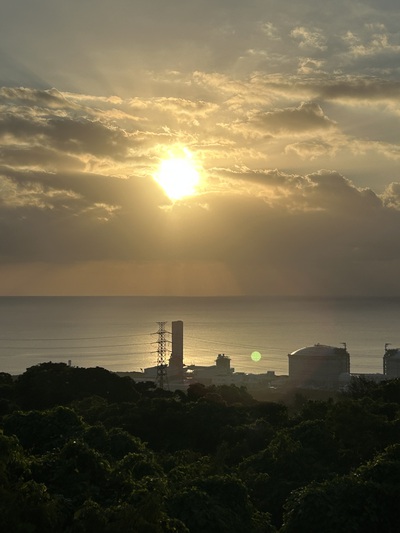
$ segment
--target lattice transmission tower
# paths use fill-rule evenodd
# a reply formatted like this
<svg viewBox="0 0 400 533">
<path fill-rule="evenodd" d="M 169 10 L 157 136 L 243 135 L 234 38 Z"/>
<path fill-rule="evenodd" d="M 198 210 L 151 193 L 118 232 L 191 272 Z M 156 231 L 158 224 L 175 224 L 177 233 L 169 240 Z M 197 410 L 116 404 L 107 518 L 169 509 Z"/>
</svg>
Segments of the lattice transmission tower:
<svg viewBox="0 0 400 533">
<path fill-rule="evenodd" d="M 157 322 L 158 326 L 158 340 L 156 341 L 158 345 L 157 352 L 157 373 L 156 382 L 160 389 L 164 389 L 165 386 L 168 386 L 167 365 L 167 343 L 169 342 L 166 338 L 167 332 L 165 328 L 166 322 Z"/>
</svg>

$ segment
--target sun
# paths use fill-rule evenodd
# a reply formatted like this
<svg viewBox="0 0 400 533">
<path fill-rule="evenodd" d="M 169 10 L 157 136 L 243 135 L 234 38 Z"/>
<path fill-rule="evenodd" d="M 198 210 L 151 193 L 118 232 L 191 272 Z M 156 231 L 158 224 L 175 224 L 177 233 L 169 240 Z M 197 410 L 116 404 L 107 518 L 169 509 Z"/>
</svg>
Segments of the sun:
<svg viewBox="0 0 400 533">
<path fill-rule="evenodd" d="M 169 198 L 173 201 L 195 194 L 198 185 L 200 181 L 200 174 L 193 160 L 192 155 L 188 149 L 182 149 L 183 155 L 179 156 L 171 155 L 170 158 L 161 160 L 158 170 L 153 176 L 155 180 L 163 189 Z"/>
</svg>

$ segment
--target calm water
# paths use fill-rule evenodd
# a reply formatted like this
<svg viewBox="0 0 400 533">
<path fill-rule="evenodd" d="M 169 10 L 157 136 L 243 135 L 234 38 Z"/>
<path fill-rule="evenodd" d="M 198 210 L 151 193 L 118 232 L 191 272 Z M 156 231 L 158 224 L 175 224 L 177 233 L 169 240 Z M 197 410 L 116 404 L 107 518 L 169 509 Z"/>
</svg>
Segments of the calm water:
<svg viewBox="0 0 400 533">
<path fill-rule="evenodd" d="M 382 360 L 385 342 L 392 343 L 393 347 L 400 346 L 400 299 L 336 299 L 222 298 L 66 297 L 2 297 L 0 301 L 0 371 L 16 374 L 31 366 L 45 361 L 66 362 L 70 359 L 75 366 L 101 366 L 113 371 L 128 371 L 156 365 L 157 321 L 167 321 L 166 328 L 170 332 L 172 320 L 184 320 L 184 358 L 186 364 L 213 365 L 218 352 L 231 356 L 233 367 L 238 371 L 258 373 L 274 370 L 278 374 L 288 374 L 287 354 L 301 347 L 318 343 L 340 346 L 345 341 L 351 357 L 351 372 L 382 373 Z M 262 359 L 257 364 L 249 356 L 256 350 L 262 353 Z"/>
</svg>

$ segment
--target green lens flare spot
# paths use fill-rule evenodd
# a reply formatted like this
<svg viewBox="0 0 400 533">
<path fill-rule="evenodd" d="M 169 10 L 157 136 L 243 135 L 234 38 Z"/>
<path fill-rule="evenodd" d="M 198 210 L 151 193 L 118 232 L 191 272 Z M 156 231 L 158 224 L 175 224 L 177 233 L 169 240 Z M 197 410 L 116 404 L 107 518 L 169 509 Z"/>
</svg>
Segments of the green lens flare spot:
<svg viewBox="0 0 400 533">
<path fill-rule="evenodd" d="M 253 351 L 255 352 L 252 352 L 251 357 L 252 361 L 257 362 L 259 362 L 261 359 L 261 353 L 257 351 Z"/>
</svg>

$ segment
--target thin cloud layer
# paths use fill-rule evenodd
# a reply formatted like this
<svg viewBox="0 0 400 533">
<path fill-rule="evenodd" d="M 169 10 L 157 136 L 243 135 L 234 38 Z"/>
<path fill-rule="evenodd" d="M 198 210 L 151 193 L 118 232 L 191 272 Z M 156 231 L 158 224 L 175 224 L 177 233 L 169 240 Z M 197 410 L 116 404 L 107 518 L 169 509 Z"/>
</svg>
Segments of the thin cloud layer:
<svg viewBox="0 0 400 533">
<path fill-rule="evenodd" d="M 42 0 L 28 20 L 7 0 L 0 24 L 0 112 L 0 293 L 5 294 L 240 294 L 400 295 L 399 265 L 400 191 L 398 132 L 400 128 L 399 88 L 400 12 L 395 2 L 297 2 L 271 0 L 267 2 L 131 2 L 116 0 L 111 13 L 108 3 L 90 1 L 77 5 L 79 18 L 61 2 Z M 173 203 L 153 178 L 161 160 L 186 147 L 202 173 L 198 193 Z M 23 45 L 16 35 L 25 35 Z"/>
</svg>

